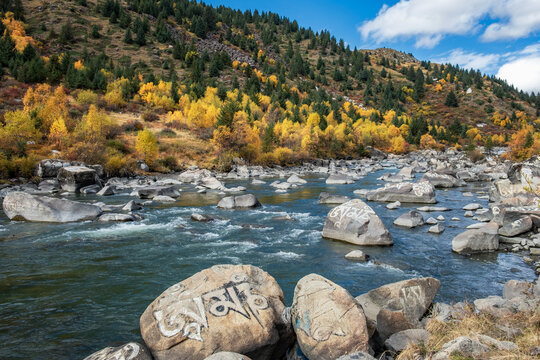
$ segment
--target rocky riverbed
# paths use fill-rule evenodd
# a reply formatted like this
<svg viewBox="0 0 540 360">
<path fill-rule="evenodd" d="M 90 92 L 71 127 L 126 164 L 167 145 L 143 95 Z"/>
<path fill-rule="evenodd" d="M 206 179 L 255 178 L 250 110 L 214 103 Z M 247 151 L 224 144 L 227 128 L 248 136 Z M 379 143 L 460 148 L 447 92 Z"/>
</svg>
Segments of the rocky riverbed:
<svg viewBox="0 0 540 360">
<path fill-rule="evenodd" d="M 148 304 L 166 288 L 215 264 L 253 264 L 265 272 L 244 290 L 265 298 L 272 285 L 258 287 L 260 277 L 273 276 L 281 305 L 236 305 L 232 312 L 257 320 L 256 312 L 272 308 L 274 318 L 257 319 L 270 338 L 260 349 L 227 347 L 227 340 L 209 346 L 214 350 L 234 350 L 257 359 L 278 358 L 288 352 L 290 359 L 295 336 L 298 340 L 295 352 L 311 359 L 333 358 L 359 350 L 378 354 L 385 349 L 398 350 L 384 342 L 402 330 L 425 327 L 424 314 L 432 310 L 431 303 L 473 302 L 478 310 L 506 309 L 511 313 L 534 310 L 534 303 L 505 297 L 488 299 L 489 295 L 502 295 L 503 286 L 508 280 L 534 281 L 540 271 L 540 237 L 536 235 L 539 214 L 535 196 L 525 191 L 523 185 L 540 183 L 540 167 L 534 160 L 521 164 L 503 163 L 493 158 L 473 165 L 462 152 L 427 152 L 356 161 L 320 161 L 293 168 L 264 168 L 239 165 L 226 174 L 191 168 L 181 173 L 125 179 L 104 179 L 101 167 L 53 160 L 41 162 L 38 173 L 43 179 L 39 184 L 24 183 L 0 188 L 5 216 L 0 218 L 0 254 L 5 265 L 0 273 L 2 329 L 0 339 L 6 346 L 0 352 L 6 358 L 82 358 L 101 347 L 135 340 L 126 350 L 160 358 L 163 350 L 176 346 L 177 335 L 163 342 L 142 328 L 141 340 L 137 320 Z M 359 300 L 371 290 L 389 283 L 430 276 L 439 284 L 420 308 L 408 309 L 410 301 L 383 289 L 385 302 L 376 306 L 402 312 L 402 316 L 391 313 L 379 324 L 371 306 Z M 337 330 L 333 317 L 323 317 L 315 335 L 305 329 L 306 315 L 296 304 L 324 312 L 325 298 L 299 301 L 297 291 L 311 285 L 341 305 L 331 306 L 334 310 L 357 308 L 358 316 L 366 318 L 366 326 Z M 195 328 L 181 329 L 189 349 L 177 348 L 188 358 L 204 358 L 212 353 L 194 345 Z M 222 314 L 226 309 L 215 304 L 216 296 L 202 301 L 207 311 Z M 327 356 L 310 352 L 325 338 L 329 339 Z M 438 304 L 437 311 L 452 314 L 455 308 Z M 108 349 L 109 355 L 98 358 L 113 359 L 119 349 Z M 356 343 L 345 339 L 348 330 L 355 334 Z M 189 305 L 191 322 L 195 320 L 195 305 Z M 155 311 L 143 318 L 159 322 Z M 398 335 L 425 338 L 425 333 Z M 405 308 L 400 310 L 392 301 L 393 296 Z M 166 308 L 177 309 L 182 306 L 172 302 Z M 292 305 L 289 319 L 282 311 Z M 484 347 L 487 340 L 472 337 Z M 357 295 L 349 304 L 340 302 Z M 217 289 L 229 289 L 218 284 L 212 284 Z M 239 333 L 254 333 L 243 327 Z M 525 295 L 533 299 L 535 289 Z M 227 326 L 219 322 L 211 329 Z M 218 319 L 226 321 L 229 312 Z M 237 301 L 245 301 L 246 292 Z M 208 336 L 221 337 L 220 332 Z M 227 301 L 234 301 L 226 292 Z"/>
</svg>

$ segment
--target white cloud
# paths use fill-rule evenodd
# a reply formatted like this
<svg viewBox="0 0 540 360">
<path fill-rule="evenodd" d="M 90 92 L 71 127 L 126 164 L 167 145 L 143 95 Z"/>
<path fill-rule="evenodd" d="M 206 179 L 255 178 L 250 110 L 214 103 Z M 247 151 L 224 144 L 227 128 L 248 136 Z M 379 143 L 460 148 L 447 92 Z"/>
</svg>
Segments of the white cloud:
<svg viewBox="0 0 540 360">
<path fill-rule="evenodd" d="M 447 56 L 442 57 L 438 59 L 434 59 L 435 62 L 440 63 L 447 63 L 456 64 L 463 68 L 470 69 L 479 69 L 485 72 L 490 72 L 496 70 L 501 56 L 498 54 L 484 54 L 472 52 L 467 52 L 462 49 L 455 49 L 450 52 Z"/>
<path fill-rule="evenodd" d="M 378 43 L 384 41 L 415 38 L 417 47 L 431 48 L 438 44 L 446 35 L 464 35 L 476 33 L 483 28 L 481 21 L 490 18 L 493 22 L 485 30 L 481 36 L 482 40 L 489 41 L 526 37 L 540 29 L 540 0 L 401 0 L 391 7 L 384 5 L 374 19 L 364 22 L 359 28 L 364 40 L 371 39 Z"/>
<path fill-rule="evenodd" d="M 509 83 L 513 85 L 517 88 L 529 92 L 533 91 L 537 92 L 540 91 L 540 54 L 536 54 L 510 61 L 501 66 L 496 76 L 507 81 Z"/>
<path fill-rule="evenodd" d="M 525 37 L 529 35 L 540 28 L 540 1 L 536 0 L 507 0 L 505 1 L 496 1 L 490 13 L 493 18 L 504 19 L 508 21 L 494 23 L 488 26 L 482 36 L 482 40 L 491 41 L 507 39 L 515 39 Z"/>
</svg>

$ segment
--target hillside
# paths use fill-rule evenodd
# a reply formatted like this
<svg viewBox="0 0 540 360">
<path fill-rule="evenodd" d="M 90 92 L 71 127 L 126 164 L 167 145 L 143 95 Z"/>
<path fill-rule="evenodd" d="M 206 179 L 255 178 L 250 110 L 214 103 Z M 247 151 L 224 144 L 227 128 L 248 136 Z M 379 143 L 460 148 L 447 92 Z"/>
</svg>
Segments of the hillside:
<svg viewBox="0 0 540 360">
<path fill-rule="evenodd" d="M 499 79 L 446 64 L 436 64 L 415 59 L 412 55 L 385 48 L 370 50 L 352 49 L 326 31 L 318 33 L 300 26 L 297 22 L 272 13 L 241 12 L 225 7 L 214 8 L 188 0 L 72 0 L 12 0 L 2 4 L 0 55 L 2 82 L 0 92 L 0 177 L 31 176 L 31 164 L 37 159 L 54 156 L 105 165 L 109 175 L 128 174 L 136 168 L 135 160 L 146 161 L 154 171 L 175 170 L 190 165 L 227 168 L 237 156 L 250 163 L 263 165 L 288 164 L 316 157 L 354 158 L 368 155 L 366 149 L 373 147 L 389 152 L 401 153 L 420 148 L 462 147 L 471 151 L 477 146 L 509 146 L 508 156 L 519 160 L 540 153 L 539 115 L 540 97 L 520 92 Z"/>
</svg>

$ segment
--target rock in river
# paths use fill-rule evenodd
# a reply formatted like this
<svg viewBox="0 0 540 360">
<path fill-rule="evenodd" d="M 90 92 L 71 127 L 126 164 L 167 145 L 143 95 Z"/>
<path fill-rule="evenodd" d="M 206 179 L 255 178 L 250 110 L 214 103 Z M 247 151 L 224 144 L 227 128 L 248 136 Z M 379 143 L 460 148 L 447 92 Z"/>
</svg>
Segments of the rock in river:
<svg viewBox="0 0 540 360">
<path fill-rule="evenodd" d="M 333 195 L 326 192 L 322 192 L 319 196 L 319 204 L 342 204 L 350 200 L 350 198 L 346 196 L 340 195 Z"/>
<path fill-rule="evenodd" d="M 426 181 L 415 183 L 409 183 L 387 184 L 385 187 L 370 191 L 366 195 L 368 201 L 384 201 L 388 202 L 399 201 L 402 203 L 424 203 L 433 204 L 437 202 L 435 198 L 435 191 L 433 185 Z"/>
<path fill-rule="evenodd" d="M 64 191 L 74 192 L 78 192 L 82 188 L 87 186 L 96 184 L 98 180 L 96 170 L 83 166 L 69 166 L 61 168 L 58 172 L 58 180 L 61 186 Z"/>
<path fill-rule="evenodd" d="M 454 176 L 446 174 L 442 174 L 434 172 L 427 172 L 422 176 L 421 181 L 429 181 L 434 187 L 439 188 L 448 188 L 460 186 L 462 182 Z"/>
<path fill-rule="evenodd" d="M 97 206 L 68 200 L 49 197 L 42 197 L 29 194 L 22 192 L 11 192 L 6 195 L 3 202 L 3 209 L 6 215 L 12 220 L 23 220 L 35 222 L 48 222 L 59 223 L 74 222 L 88 220 L 95 220 L 102 212 L 101 208 Z"/>
<path fill-rule="evenodd" d="M 421 328 L 420 320 L 431 304 L 440 287 L 440 282 L 436 279 L 429 277 L 427 278 L 420 278 L 402 281 L 386 285 L 359 296 L 356 299 L 361 305 L 368 320 L 374 324 L 379 334 L 383 340 L 400 331 L 408 329 Z"/>
<path fill-rule="evenodd" d="M 369 350 L 369 338 L 365 316 L 362 309 L 352 296 L 344 288 L 317 274 L 310 274 L 301 279 L 297 284 L 294 293 L 293 304 L 291 308 L 291 316 L 298 343 L 303 353 L 310 359 L 333 360 L 350 353 Z"/>
<path fill-rule="evenodd" d="M 343 174 L 332 174 L 327 178 L 326 183 L 327 184 L 341 185 L 346 184 L 353 184 L 354 180 L 348 176 Z"/>
<path fill-rule="evenodd" d="M 243 354 L 255 360 L 267 360 L 281 358 L 294 338 L 285 306 L 283 292 L 273 277 L 256 267 L 248 265 L 217 265 L 204 270 L 169 288 L 150 304 L 140 318 L 141 333 L 144 340 L 156 360 L 202 360 L 218 351 L 229 351 Z"/>
<path fill-rule="evenodd" d="M 143 345 L 135 342 L 131 342 L 122 346 L 116 347 L 108 347 L 101 350 L 85 358 L 84 360 L 117 360 L 121 359 L 138 360 L 151 360 L 152 358 L 148 349 Z"/>
<path fill-rule="evenodd" d="M 258 200 L 254 195 L 250 194 L 245 194 L 247 195 L 233 196 L 225 197 L 221 199 L 217 205 L 218 208 L 228 209 L 243 208 L 253 208 L 261 206 L 260 202 Z"/>
<path fill-rule="evenodd" d="M 413 210 L 400 216 L 394 221 L 394 225 L 410 228 L 412 228 L 423 225 L 424 224 L 424 220 L 422 215 L 417 211 Z"/>
<path fill-rule="evenodd" d="M 499 225 L 492 222 L 481 228 L 468 230 L 456 236 L 452 241 L 452 250 L 457 253 L 465 254 L 494 251 L 498 249 L 499 245 L 498 231 Z"/>
<path fill-rule="evenodd" d="M 336 207 L 329 212 L 326 219 L 322 234 L 323 237 L 347 242 L 359 245 L 392 245 L 393 241 L 389 232 L 372 208 L 359 199 L 354 199 Z"/>
</svg>

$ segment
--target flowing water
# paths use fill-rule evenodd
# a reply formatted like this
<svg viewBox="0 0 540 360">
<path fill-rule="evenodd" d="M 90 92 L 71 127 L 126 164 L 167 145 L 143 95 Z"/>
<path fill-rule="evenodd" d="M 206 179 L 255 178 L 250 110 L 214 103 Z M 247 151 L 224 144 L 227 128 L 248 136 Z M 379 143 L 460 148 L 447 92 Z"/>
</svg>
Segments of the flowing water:
<svg viewBox="0 0 540 360">
<path fill-rule="evenodd" d="M 276 194 L 269 185 L 252 185 L 247 181 L 227 182 L 228 186 L 244 185 L 265 205 L 260 209 L 228 211 L 216 209 L 218 195 L 197 195 L 192 188 L 186 187 L 183 196 L 173 205 L 147 207 L 140 212 L 146 219 L 132 223 L 107 223 L 89 222 L 63 225 L 11 222 L 2 214 L 0 220 L 0 359 L 80 359 L 104 347 L 140 339 L 139 318 L 146 307 L 166 288 L 205 268 L 218 264 L 253 264 L 270 273 L 283 288 L 287 304 L 291 305 L 295 284 L 300 278 L 310 273 L 318 273 L 346 288 L 355 296 L 384 284 L 420 276 L 432 276 L 441 280 L 442 286 L 436 300 L 447 302 L 469 300 L 501 293 L 503 285 L 509 279 L 534 280 L 534 273 L 516 254 L 496 253 L 467 257 L 451 253 L 451 239 L 475 221 L 464 217 L 462 207 L 471 202 L 478 202 L 487 207 L 487 200 L 478 199 L 478 194 L 485 194 L 487 184 L 471 184 L 462 188 L 437 191 L 438 205 L 453 209 L 443 213 L 425 213 L 424 217 L 444 215 L 446 230 L 442 235 L 429 235 L 427 225 L 417 229 L 398 228 L 391 223 L 396 217 L 416 207 L 412 205 L 396 210 L 387 210 L 384 203 L 369 203 L 389 229 L 394 239 L 394 247 L 373 247 L 363 248 L 374 260 L 367 263 L 357 263 L 343 259 L 346 253 L 359 247 L 344 243 L 321 239 L 321 233 L 326 215 L 332 206 L 318 205 L 318 194 L 323 191 L 354 197 L 353 190 L 363 188 L 374 188 L 384 184 L 376 179 L 386 171 L 369 175 L 352 185 L 326 185 L 323 176 L 306 177 L 308 183 L 283 194 Z M 195 212 L 209 214 L 220 218 L 208 224 L 190 221 L 190 215 Z M 131 199 L 128 194 L 105 198 L 106 203 L 121 204 Z M 289 213 L 296 221 L 273 219 Z M 93 201 L 98 199 L 84 195 L 78 200 Z M 475 197 L 463 197 L 465 191 L 475 192 Z M 461 221 L 449 221 L 453 217 L 459 217 Z"/>
</svg>

